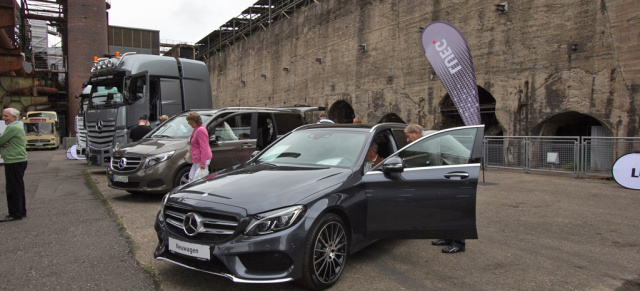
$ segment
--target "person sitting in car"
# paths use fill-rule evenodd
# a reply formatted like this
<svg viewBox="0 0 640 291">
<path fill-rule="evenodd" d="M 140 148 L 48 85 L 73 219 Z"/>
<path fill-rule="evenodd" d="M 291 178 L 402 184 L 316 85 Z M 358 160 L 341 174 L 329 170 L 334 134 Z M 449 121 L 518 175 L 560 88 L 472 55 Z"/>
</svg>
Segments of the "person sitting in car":
<svg viewBox="0 0 640 291">
<path fill-rule="evenodd" d="M 372 169 L 374 167 L 382 161 L 384 160 L 384 158 L 379 156 L 378 153 L 378 146 L 376 143 L 372 143 L 369 148 L 366 155 L 364 169 L 365 173 Z"/>
</svg>

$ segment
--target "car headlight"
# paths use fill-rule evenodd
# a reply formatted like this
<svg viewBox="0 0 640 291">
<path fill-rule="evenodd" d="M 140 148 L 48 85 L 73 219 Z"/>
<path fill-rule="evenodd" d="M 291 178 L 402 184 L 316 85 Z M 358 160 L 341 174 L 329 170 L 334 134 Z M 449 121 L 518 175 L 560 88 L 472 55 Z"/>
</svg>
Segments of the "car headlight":
<svg viewBox="0 0 640 291">
<path fill-rule="evenodd" d="M 152 156 L 148 158 L 146 163 L 144 168 L 148 168 L 155 165 L 165 161 L 172 157 L 175 152 L 176 151 L 171 151 L 169 152 L 163 153 Z"/>
<path fill-rule="evenodd" d="M 305 206 L 298 205 L 266 212 L 254 215 L 249 225 L 245 231 L 245 235 L 265 235 L 283 230 L 293 225 L 301 219 L 305 211 Z"/>
</svg>

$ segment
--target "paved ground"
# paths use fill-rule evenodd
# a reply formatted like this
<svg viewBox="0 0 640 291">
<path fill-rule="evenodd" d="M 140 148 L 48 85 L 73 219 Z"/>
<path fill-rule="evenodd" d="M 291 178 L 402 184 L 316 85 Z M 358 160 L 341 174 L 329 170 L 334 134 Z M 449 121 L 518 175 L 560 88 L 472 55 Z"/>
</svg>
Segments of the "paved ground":
<svg viewBox="0 0 640 291">
<path fill-rule="evenodd" d="M 528 174 L 512 171 L 492 170 L 486 172 L 485 182 L 479 186 L 477 212 L 480 239 L 468 241 L 466 253 L 449 255 L 440 253 L 440 249 L 423 240 L 387 240 L 378 242 L 351 257 L 344 274 L 333 290 L 577 290 L 640 290 L 640 211 L 640 192 L 621 188 L 615 182 L 596 179 L 576 179 L 567 175 Z M 153 289 L 152 279 L 135 262 L 153 271 L 163 290 L 298 290 L 296 284 L 256 285 L 235 284 L 226 279 L 172 265 L 152 258 L 152 252 L 157 241 L 152 225 L 160 204 L 161 195 L 134 195 L 108 188 L 104 169 L 88 166 L 91 178 L 136 245 L 131 251 L 102 202 L 91 192 L 82 175 L 83 162 L 66 160 L 62 151 L 50 152 L 29 152 L 30 160 L 28 170 L 28 219 L 0 225 L 0 290 L 73 289 L 146 290 Z M 5 215 L 7 202 L 0 198 L 0 214 Z M 1 176 L 0 185 L 4 189 L 4 176 Z"/>
<path fill-rule="evenodd" d="M 153 278 L 139 266 L 133 257 L 129 245 L 98 195 L 93 193 L 86 182 L 83 172 L 84 162 L 66 160 L 64 149 L 53 151 L 28 151 L 29 160 L 25 176 L 26 184 L 28 217 L 19 221 L 0 224 L 0 290 L 154 290 Z M 5 190 L 4 166 L 0 166 L 0 217 L 7 215 Z"/>
<path fill-rule="evenodd" d="M 342 277 L 333 290 L 526 290 L 640 290 L 640 211 L 640 192 L 621 188 L 615 182 L 597 179 L 576 179 L 572 176 L 553 174 L 528 174 L 518 171 L 491 170 L 486 172 L 485 181 L 479 186 L 477 212 L 480 240 L 468 240 L 468 252 L 457 254 L 442 254 L 439 247 L 432 246 L 426 240 L 387 240 L 378 242 L 351 257 Z M 296 284 L 260 285 L 235 284 L 226 279 L 187 269 L 153 259 L 152 253 L 157 241 L 152 225 L 160 205 L 161 195 L 133 195 L 108 187 L 104 169 L 94 169 L 90 173 L 98 188 L 122 219 L 127 230 L 140 246 L 135 258 L 153 268 L 165 290 L 206 290 L 221 288 L 225 290 L 286 290 L 297 289 Z"/>
</svg>

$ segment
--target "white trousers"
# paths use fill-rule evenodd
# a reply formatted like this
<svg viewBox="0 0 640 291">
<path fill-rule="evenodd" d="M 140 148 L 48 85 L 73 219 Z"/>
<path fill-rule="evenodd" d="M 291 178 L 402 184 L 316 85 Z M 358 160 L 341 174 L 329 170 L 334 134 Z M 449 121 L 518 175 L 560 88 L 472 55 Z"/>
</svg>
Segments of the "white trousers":
<svg viewBox="0 0 640 291">
<path fill-rule="evenodd" d="M 196 163 L 193 163 L 189 173 L 189 180 L 192 180 L 196 172 L 200 167 L 200 162 Z M 211 161 L 211 159 L 210 159 L 206 161 L 206 164 L 205 169 L 208 169 L 208 167 Z"/>
</svg>

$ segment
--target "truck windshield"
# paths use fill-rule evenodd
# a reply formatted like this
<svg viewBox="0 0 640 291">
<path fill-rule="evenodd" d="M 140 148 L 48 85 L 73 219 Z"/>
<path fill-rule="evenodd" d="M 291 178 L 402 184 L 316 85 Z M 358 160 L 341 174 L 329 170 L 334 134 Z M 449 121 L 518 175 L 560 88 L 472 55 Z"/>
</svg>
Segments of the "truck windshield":
<svg viewBox="0 0 640 291">
<path fill-rule="evenodd" d="M 54 132 L 54 128 L 53 123 L 24 123 L 24 129 L 26 134 L 53 134 Z"/>
<path fill-rule="evenodd" d="M 107 83 L 101 84 L 92 84 L 91 97 L 89 104 L 89 106 L 108 106 L 119 105 L 124 104 L 124 100 L 122 92 L 122 82 L 116 81 L 112 81 Z"/>
</svg>

